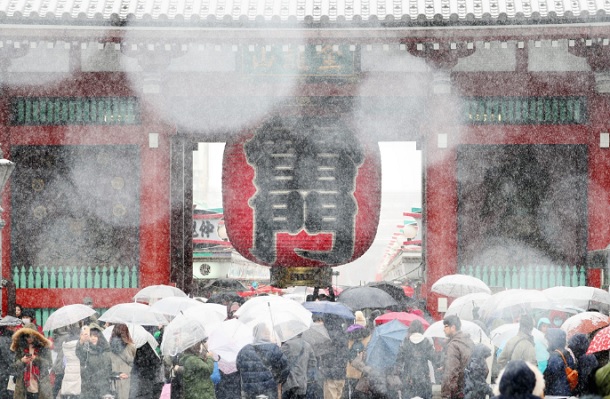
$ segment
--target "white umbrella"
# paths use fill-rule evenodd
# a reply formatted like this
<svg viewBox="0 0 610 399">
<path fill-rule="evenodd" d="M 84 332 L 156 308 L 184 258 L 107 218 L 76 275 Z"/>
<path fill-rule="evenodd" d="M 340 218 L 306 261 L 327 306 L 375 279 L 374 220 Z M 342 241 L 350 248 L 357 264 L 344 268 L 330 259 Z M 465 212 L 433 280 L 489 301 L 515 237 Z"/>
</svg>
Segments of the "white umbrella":
<svg viewBox="0 0 610 399">
<path fill-rule="evenodd" d="M 100 321 L 112 323 L 147 325 L 157 326 L 160 325 L 164 325 L 168 323 L 167 319 L 162 315 L 152 312 L 150 306 L 140 303 L 132 302 L 134 303 L 124 303 L 115 305 L 108 309 L 99 319 Z"/>
<path fill-rule="evenodd" d="M 277 296 L 264 296 L 250 299 L 236 311 L 235 315 L 241 321 L 253 326 L 259 323 L 265 323 L 273 328 L 274 333 L 282 343 L 309 329 L 312 324 L 312 313 L 295 301 Z"/>
<path fill-rule="evenodd" d="M 177 297 L 173 296 L 161 299 L 157 301 L 151 305 L 151 311 L 155 313 L 163 314 L 171 316 L 175 316 L 181 312 L 192 307 L 204 305 L 204 302 L 194 299 L 186 297 Z"/>
<path fill-rule="evenodd" d="M 179 289 L 179 288 L 167 285 L 153 285 L 144 288 L 137 292 L 133 299 L 136 301 L 144 301 L 149 303 L 168 297 L 187 297 L 186 293 Z"/>
<path fill-rule="evenodd" d="M 542 291 L 551 299 L 559 304 L 570 305 L 581 308 L 587 309 L 593 306 L 598 306 L 602 304 L 606 310 L 610 304 L 610 293 L 599 288 L 587 286 L 570 287 L 562 286 L 555 286 Z"/>
<path fill-rule="evenodd" d="M 209 335 L 204 325 L 200 320 L 191 318 L 183 314 L 179 314 L 165 327 L 161 347 L 161 351 L 163 355 L 175 356 L 199 342 L 203 341 Z"/>
<path fill-rule="evenodd" d="M 462 320 L 474 321 L 476 319 L 474 315 L 475 310 L 479 311 L 481 307 L 488 301 L 491 295 L 487 293 L 482 292 L 478 293 L 467 294 L 459 297 L 452 301 L 444 315 L 457 315 Z"/>
<path fill-rule="evenodd" d="M 468 294 L 482 292 L 491 294 L 491 289 L 481 280 L 472 276 L 460 274 L 444 275 L 432 285 L 431 290 L 436 293 L 450 297 L 459 297 Z"/>
<path fill-rule="evenodd" d="M 518 315 L 526 311 L 533 309 L 552 309 L 555 305 L 552 300 L 541 291 L 530 289 L 510 289 L 493 294 L 489 300 L 481 307 L 481 315 L 486 317 L 506 311 L 510 312 L 513 319 Z"/>
<path fill-rule="evenodd" d="M 490 332 L 490 336 L 492 343 L 498 347 L 502 347 L 509 339 L 517 335 L 519 331 L 519 327 L 520 323 L 508 323 L 499 326 Z M 548 345 L 546 339 L 544 335 L 541 331 L 536 328 L 533 328 L 532 333 L 534 340 L 544 344 L 546 346 Z"/>
<path fill-rule="evenodd" d="M 47 319 L 43 327 L 43 331 L 49 331 L 74 324 L 96 313 L 94 309 L 89 306 L 82 304 L 72 304 L 70 305 L 66 305 L 53 312 Z"/>
<path fill-rule="evenodd" d="M 147 343 L 154 349 L 159 346 L 158 342 L 150 332 L 140 325 L 132 324 L 128 324 L 127 326 L 132 340 L 137 349 L 141 347 Z M 112 332 L 115 326 L 111 325 L 103 330 L 103 334 L 107 341 L 110 342 Z"/>
<path fill-rule="evenodd" d="M 473 322 L 461 320 L 461 330 L 469 334 L 475 343 L 483 343 L 490 344 L 491 340 L 490 339 L 480 326 Z M 446 338 L 444 331 L 444 324 L 442 319 L 430 325 L 425 331 L 423 335 L 428 338 Z"/>
<path fill-rule="evenodd" d="M 226 374 L 236 371 L 236 359 L 239 352 L 244 346 L 253 342 L 253 329 L 251 325 L 245 324 L 237 319 L 224 320 L 216 329 L 210 333 L 208 341 L 208 350 L 220 356 L 219 367 Z"/>
<path fill-rule="evenodd" d="M 205 303 L 200 303 L 200 306 L 192 307 L 185 310 L 179 313 L 190 319 L 199 321 L 203 325 L 205 326 L 207 332 L 209 333 L 227 318 L 227 307 L 221 304 Z"/>
</svg>

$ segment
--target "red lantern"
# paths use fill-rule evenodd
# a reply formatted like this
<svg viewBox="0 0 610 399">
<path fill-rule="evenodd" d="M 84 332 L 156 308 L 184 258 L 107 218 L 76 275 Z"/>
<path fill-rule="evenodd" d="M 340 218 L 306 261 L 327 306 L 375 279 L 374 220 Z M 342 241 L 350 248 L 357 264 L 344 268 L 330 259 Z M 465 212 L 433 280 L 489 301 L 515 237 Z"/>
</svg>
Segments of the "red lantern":
<svg viewBox="0 0 610 399">
<path fill-rule="evenodd" d="M 233 138 L 225 147 L 223 163 L 223 200 L 226 230 L 233 247 L 244 257 L 256 263 L 271 266 L 272 285 L 283 287 L 291 285 L 326 286 L 331 284 L 331 267 L 354 261 L 367 251 L 374 239 L 379 219 L 381 166 L 378 145 L 374 143 L 361 143 L 345 125 L 336 119 L 320 118 L 274 119 L 255 131 Z"/>
</svg>

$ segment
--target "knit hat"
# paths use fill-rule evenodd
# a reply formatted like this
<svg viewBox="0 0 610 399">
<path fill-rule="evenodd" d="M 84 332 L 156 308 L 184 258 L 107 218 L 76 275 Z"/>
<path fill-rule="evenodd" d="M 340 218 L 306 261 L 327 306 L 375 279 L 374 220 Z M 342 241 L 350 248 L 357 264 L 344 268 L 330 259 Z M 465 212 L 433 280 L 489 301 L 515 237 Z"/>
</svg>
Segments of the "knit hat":
<svg viewBox="0 0 610 399">
<path fill-rule="evenodd" d="M 366 327 L 367 324 L 366 321 L 365 317 L 362 311 L 356 311 L 355 314 L 355 319 L 354 324 L 357 324 Z"/>
</svg>

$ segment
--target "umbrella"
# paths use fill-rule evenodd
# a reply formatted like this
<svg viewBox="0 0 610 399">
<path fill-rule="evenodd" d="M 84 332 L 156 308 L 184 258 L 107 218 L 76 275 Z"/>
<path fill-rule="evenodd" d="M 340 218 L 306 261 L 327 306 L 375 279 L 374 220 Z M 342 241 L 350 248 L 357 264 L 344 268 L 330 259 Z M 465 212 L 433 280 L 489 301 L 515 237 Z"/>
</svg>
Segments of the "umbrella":
<svg viewBox="0 0 610 399">
<path fill-rule="evenodd" d="M 321 315 L 328 314 L 332 314 L 341 317 L 345 319 L 353 320 L 355 317 L 353 312 L 344 304 L 339 302 L 321 301 L 309 301 L 302 304 L 305 309 L 309 310 L 312 314 Z"/>
<path fill-rule="evenodd" d="M 159 345 L 157 341 L 152 334 L 143 327 L 139 325 L 133 324 L 128 324 L 127 326 L 132 340 L 137 348 L 141 347 L 147 343 L 154 349 L 158 347 Z M 109 343 L 115 326 L 111 325 L 103 330 L 103 335 Z"/>
<path fill-rule="evenodd" d="M 160 299 L 173 296 L 182 297 L 187 297 L 187 295 L 181 290 L 179 288 L 167 285 L 153 285 L 144 288 L 137 292 L 133 299 L 137 301 L 153 302 Z"/>
<path fill-rule="evenodd" d="M 237 294 L 236 292 L 222 291 L 224 292 L 217 292 L 211 295 L 208 299 L 206 303 L 229 304 L 235 302 L 242 304 L 245 302 L 245 299 Z"/>
<path fill-rule="evenodd" d="M 244 284 L 237 280 L 230 278 L 220 278 L 212 281 L 207 284 L 202 288 L 207 289 L 221 289 L 237 291 L 242 291 L 247 289 Z"/>
<path fill-rule="evenodd" d="M 189 308 L 180 312 L 184 315 L 184 316 L 192 320 L 196 320 L 206 327 L 207 332 L 209 333 L 227 318 L 227 310 L 226 306 L 218 304 L 200 303 L 199 306 Z"/>
<path fill-rule="evenodd" d="M 593 306 L 597 306 L 600 304 L 607 308 L 610 304 L 610 293 L 602 289 L 588 286 L 569 287 L 561 286 L 555 286 L 542 291 L 551 299 L 561 304 L 570 305 L 581 308 L 587 309 Z"/>
<path fill-rule="evenodd" d="M 458 297 L 472 293 L 483 292 L 491 294 L 490 288 L 481 280 L 472 276 L 460 274 L 453 274 L 451 275 L 447 275 L 442 277 L 433 284 L 431 288 L 431 291 L 449 297 Z"/>
<path fill-rule="evenodd" d="M 586 354 L 590 354 L 605 351 L 610 349 L 610 325 L 596 332 L 592 339 Z"/>
<path fill-rule="evenodd" d="M 594 331 L 610 325 L 610 317 L 602 313 L 598 312 L 589 311 L 576 314 L 566 319 L 560 328 L 566 332 L 568 340 L 572 336 L 579 333 L 588 334 Z"/>
<path fill-rule="evenodd" d="M 53 312 L 47 319 L 43 327 L 43 331 L 49 331 L 74 324 L 96 313 L 94 309 L 89 306 L 82 304 L 70 304 L 62 307 Z"/>
<path fill-rule="evenodd" d="M 354 311 L 369 308 L 386 308 L 391 306 L 395 306 L 399 303 L 387 293 L 381 289 L 367 286 L 359 286 L 357 287 L 352 287 L 344 290 L 338 297 L 338 301 L 344 304 Z"/>
<path fill-rule="evenodd" d="M 133 302 L 131 303 L 124 303 L 115 305 L 109 308 L 99 319 L 100 321 L 112 323 L 132 324 L 158 326 L 159 325 L 164 325 L 168 323 L 167 319 L 163 316 L 157 313 L 153 313 L 150 306 L 140 303 Z"/>
<path fill-rule="evenodd" d="M 309 329 L 312 323 L 312 313 L 297 302 L 278 296 L 263 296 L 249 299 L 235 312 L 235 316 L 241 321 L 253 325 L 260 323 L 265 323 L 271 326 L 276 336 L 279 338 L 280 342 L 284 342 Z"/>
<path fill-rule="evenodd" d="M 239 352 L 245 345 L 252 343 L 253 337 L 252 326 L 243 323 L 237 319 L 230 319 L 224 321 L 215 329 L 211 332 L 208 341 L 208 350 L 220 356 L 221 360 L 219 363 L 219 367 L 224 373 L 229 374 L 236 371 L 236 359 Z"/>
<path fill-rule="evenodd" d="M 184 310 L 194 307 L 200 306 L 205 303 L 198 300 L 186 297 L 166 297 L 155 302 L 151 307 L 151 311 L 155 313 L 163 314 L 167 315 L 174 316 Z"/>
<path fill-rule="evenodd" d="M 461 330 L 469 334 L 472 339 L 475 343 L 491 343 L 491 341 L 485 332 L 480 326 L 473 322 L 462 320 L 461 323 Z M 430 325 L 425 331 L 423 335 L 428 338 L 446 338 L 444 330 L 444 324 L 442 319 Z"/>
<path fill-rule="evenodd" d="M 503 349 L 510 338 L 516 336 L 519 330 L 519 323 L 508 323 L 500 326 L 491 331 L 490 336 L 494 345 L 501 349 Z M 535 327 L 532 331 L 534 342 L 537 363 L 547 361 L 549 357 L 549 353 L 547 349 L 548 343 L 543 333 Z"/>
<path fill-rule="evenodd" d="M 18 326 L 23 324 L 23 321 L 19 318 L 13 316 L 7 315 L 7 316 L 0 318 L 0 326 Z"/>
<path fill-rule="evenodd" d="M 390 312 L 381 315 L 374 319 L 376 325 L 379 325 L 387 323 L 393 320 L 397 320 L 404 324 L 404 325 L 409 326 L 413 320 L 419 320 L 422 324 L 424 328 L 428 328 L 430 325 L 430 323 L 422 317 L 412 313 L 402 312 Z"/>
<path fill-rule="evenodd" d="M 474 314 L 477 311 L 490 299 L 491 295 L 487 293 L 481 292 L 479 293 L 473 293 L 464 295 L 454 299 L 447 309 L 444 315 L 457 315 L 462 320 L 474 321 L 476 318 Z"/>
<path fill-rule="evenodd" d="M 541 291 L 532 289 L 510 289 L 493 294 L 485 304 L 481 308 L 481 315 L 488 317 L 499 312 L 510 312 L 512 320 L 517 315 L 533 309 L 549 309 L 553 308 L 554 304 L 548 296 Z"/>
<path fill-rule="evenodd" d="M 208 333 L 201 321 L 187 316 L 183 314 L 179 314 L 164 328 L 163 338 L 161 344 L 161 351 L 163 355 L 175 356 L 194 345 L 204 340 L 208 337 Z"/>
<path fill-rule="evenodd" d="M 493 344 L 498 347 L 502 347 L 509 339 L 517 335 L 519 328 L 520 323 L 508 323 L 499 326 L 490 332 L 490 337 Z M 542 343 L 546 346 L 548 345 L 546 339 L 544 335 L 541 331 L 536 328 L 532 329 L 532 334 L 535 342 L 538 341 Z"/>
<path fill-rule="evenodd" d="M 378 281 L 376 282 L 372 282 L 367 284 L 367 286 L 378 288 L 386 292 L 393 298 L 402 306 L 405 307 L 409 303 L 414 302 L 413 299 L 407 296 L 402 286 L 386 281 Z"/>
<path fill-rule="evenodd" d="M 326 328 L 323 324 L 314 323 L 310 328 L 302 333 L 302 338 L 311 345 L 314 350 L 316 356 L 321 356 L 334 351 L 329 334 Z"/>
<path fill-rule="evenodd" d="M 374 329 L 372 336 L 367 347 L 366 364 L 378 370 L 382 370 L 392 366 L 395 362 L 400 346 L 407 334 L 408 328 L 404 324 L 397 320 L 393 320 L 385 324 L 379 326 Z"/>
</svg>

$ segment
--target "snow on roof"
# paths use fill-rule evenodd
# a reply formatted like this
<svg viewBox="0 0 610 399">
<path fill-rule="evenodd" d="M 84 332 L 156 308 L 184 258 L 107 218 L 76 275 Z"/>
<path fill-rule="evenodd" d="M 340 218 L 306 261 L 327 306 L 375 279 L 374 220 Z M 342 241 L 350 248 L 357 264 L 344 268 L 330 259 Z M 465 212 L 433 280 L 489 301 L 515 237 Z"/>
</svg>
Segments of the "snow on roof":
<svg viewBox="0 0 610 399">
<path fill-rule="evenodd" d="M 283 26 L 298 25 L 313 26 L 326 25 L 339 27 L 346 26 L 413 26 L 471 25 L 483 23 L 500 24 L 562 23 L 596 21 L 606 21 L 610 15 L 610 0 L 0 0 L 0 23 L 73 24 L 100 24 L 123 25 L 127 23 L 185 25 L 207 25 L 239 27 L 278 25 Z"/>
</svg>

